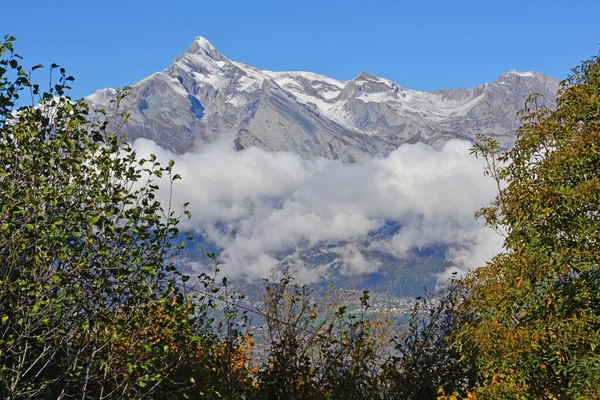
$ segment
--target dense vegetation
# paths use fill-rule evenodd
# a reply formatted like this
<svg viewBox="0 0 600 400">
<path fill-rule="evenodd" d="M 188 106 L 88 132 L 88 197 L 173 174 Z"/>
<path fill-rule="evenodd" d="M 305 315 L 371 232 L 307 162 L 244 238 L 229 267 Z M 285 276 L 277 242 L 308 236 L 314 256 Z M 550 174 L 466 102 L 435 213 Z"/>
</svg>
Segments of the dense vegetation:
<svg viewBox="0 0 600 400">
<path fill-rule="evenodd" d="M 266 280 L 260 312 L 266 323 L 265 345 L 255 347 L 246 308 L 226 284 L 203 275 L 192 281 L 175 267 L 182 234 L 176 226 L 188 211 L 176 215 L 171 204 L 157 202 L 157 179 L 178 180 L 171 163 L 162 166 L 154 157 L 141 161 L 107 121 L 117 119 L 126 124 L 127 112 L 112 115 L 64 97 L 72 78 L 56 64 L 50 68 L 55 80 L 45 92 L 31 80 L 34 69 L 24 70 L 14 48 L 14 38 L 7 36 L 0 46 L 0 393 L 2 399 L 110 399 L 133 398 L 178 399 L 425 399 L 600 398 L 600 277 L 598 273 L 600 232 L 600 62 L 595 58 L 582 64 L 562 85 L 556 111 L 536 107 L 525 109 L 515 148 L 501 155 L 494 140 L 483 138 L 473 151 L 488 161 L 487 173 L 498 182 L 499 193 L 494 203 L 478 212 L 490 226 L 506 236 L 505 251 L 437 296 L 418 298 L 407 325 L 398 331 L 385 314 L 369 319 L 370 295 L 364 291 L 357 310 L 349 310 L 333 294 L 321 303 L 287 271 Z M 114 102 L 116 110 L 127 91 L 123 91 Z"/>
<path fill-rule="evenodd" d="M 493 204 L 479 213 L 491 227 L 505 234 L 505 252 L 494 257 L 487 265 L 472 272 L 462 284 L 467 292 L 462 308 L 476 314 L 477 320 L 461 328 L 458 344 L 478 348 L 477 366 L 483 379 L 479 391 L 484 398 L 600 398 L 600 232 L 600 59 L 593 58 L 574 70 L 574 74 L 561 84 L 556 111 L 535 107 L 535 96 L 528 105 L 534 107 L 523 111 L 524 124 L 517 133 L 518 139 L 514 148 L 505 154 L 497 155 L 497 143 L 484 138 L 474 151 L 488 160 L 488 172 L 499 184 L 500 190 Z"/>
</svg>

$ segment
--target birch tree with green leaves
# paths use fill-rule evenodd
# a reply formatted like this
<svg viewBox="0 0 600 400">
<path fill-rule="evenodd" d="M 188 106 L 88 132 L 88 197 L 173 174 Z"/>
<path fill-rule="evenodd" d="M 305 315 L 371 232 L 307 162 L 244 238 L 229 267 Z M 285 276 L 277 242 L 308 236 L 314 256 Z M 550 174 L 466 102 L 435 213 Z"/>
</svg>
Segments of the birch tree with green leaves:
<svg viewBox="0 0 600 400">
<path fill-rule="evenodd" d="M 14 49 L 14 37 L 6 36 L 0 44 L 0 397 L 5 399 L 52 398 L 108 399 L 113 398 L 146 398 L 170 385 L 170 375 L 181 361 L 187 344 L 194 335 L 190 321 L 195 311 L 177 284 L 182 279 L 173 262 L 179 246 L 174 242 L 180 235 L 177 225 L 182 216 L 157 200 L 155 179 L 165 177 L 172 181 L 179 178 L 173 171 L 173 162 L 162 166 L 154 157 L 140 161 L 130 147 L 114 132 L 107 129 L 106 114 L 100 110 L 93 118 L 85 101 L 72 101 L 64 96 L 73 78 L 57 65 L 51 66 L 51 86 L 45 91 L 31 80 L 38 65 L 26 71 Z M 155 332 L 172 331 L 170 338 Z M 172 346 L 180 346 L 178 351 L 171 351 Z M 119 115 L 125 122 L 127 113 Z"/>
</svg>

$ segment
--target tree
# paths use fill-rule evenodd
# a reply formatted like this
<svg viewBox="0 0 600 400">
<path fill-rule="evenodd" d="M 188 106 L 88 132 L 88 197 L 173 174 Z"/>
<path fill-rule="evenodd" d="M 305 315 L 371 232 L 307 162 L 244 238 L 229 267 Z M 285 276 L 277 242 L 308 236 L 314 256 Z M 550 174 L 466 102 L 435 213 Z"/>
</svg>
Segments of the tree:
<svg viewBox="0 0 600 400">
<path fill-rule="evenodd" d="M 498 144 L 492 140 L 484 138 L 473 150 L 488 161 L 487 171 L 499 184 L 499 192 L 493 204 L 479 212 L 489 226 L 506 235 L 504 252 L 467 276 L 463 284 L 467 292 L 462 309 L 477 314 L 478 320 L 465 325 L 459 334 L 458 345 L 474 345 L 477 349 L 477 362 L 483 382 L 478 392 L 478 398 L 502 399 L 507 398 L 600 398 L 600 248 L 600 60 L 594 57 L 573 70 L 573 75 L 561 83 L 556 110 L 536 107 L 534 96 L 523 113 L 524 124 L 518 131 L 515 147 L 504 154 L 498 154 Z"/>
<path fill-rule="evenodd" d="M 383 312 L 380 318 L 368 318 L 369 300 L 368 292 L 363 292 L 357 312 L 349 312 L 347 306 L 340 306 L 340 299 L 330 292 L 321 306 L 316 303 L 312 291 L 305 286 L 297 284 L 288 268 L 278 280 L 276 275 L 266 281 L 263 305 L 267 328 L 268 341 L 267 356 L 257 375 L 260 397 L 266 399 L 380 399 L 383 386 L 381 380 L 382 366 L 386 360 L 385 354 L 390 342 L 387 315 Z"/>
<path fill-rule="evenodd" d="M 475 354 L 468 345 L 460 349 L 453 346 L 457 333 L 461 327 L 473 319 L 473 314 L 459 311 L 461 288 L 454 283 L 436 296 L 429 294 L 417 298 L 404 330 L 395 340 L 395 353 L 384 366 L 385 377 L 389 382 L 389 398 L 410 400 L 437 399 L 440 387 L 449 393 L 456 393 L 462 396 L 468 396 L 477 383 L 477 373 L 474 362 Z"/>
<path fill-rule="evenodd" d="M 166 398 L 199 399 L 250 399 L 257 398 L 257 385 L 254 379 L 256 370 L 252 362 L 251 355 L 254 345 L 253 337 L 249 331 L 247 309 L 240 305 L 245 297 L 230 291 L 227 278 L 223 278 L 221 285 L 216 285 L 214 279 L 203 273 L 199 282 L 204 290 L 198 290 L 194 287 L 189 289 L 197 294 L 195 303 L 203 305 L 204 314 L 211 314 L 210 318 L 200 318 L 201 322 L 210 324 L 195 329 L 203 334 L 192 348 L 187 350 L 188 357 L 178 367 L 176 374 L 181 377 L 177 381 L 190 380 L 191 384 L 176 397 L 171 394 Z M 215 262 L 215 276 L 219 272 L 215 254 L 205 254 Z"/>
<path fill-rule="evenodd" d="M 185 350 L 197 335 L 192 322 L 197 311 L 178 284 L 185 279 L 175 268 L 172 260 L 181 246 L 172 244 L 179 234 L 177 225 L 181 216 L 156 200 L 156 178 L 167 177 L 171 182 L 179 177 L 173 173 L 173 162 L 162 166 L 154 157 L 141 161 L 118 134 L 107 129 L 106 113 L 101 110 L 92 118 L 85 101 L 74 102 L 63 96 L 73 78 L 55 64 L 50 71 L 60 74 L 47 93 L 31 81 L 32 70 L 26 73 L 13 49 L 14 38 L 7 36 L 0 44 L 0 397 L 8 399 L 35 398 L 147 398 L 172 387 L 171 374 L 185 356 Z M 31 97 L 31 105 L 14 111 L 16 103 L 25 92 Z M 121 117 L 125 122 L 128 115 L 122 112 Z M 168 337 L 160 332 L 172 332 Z"/>
</svg>

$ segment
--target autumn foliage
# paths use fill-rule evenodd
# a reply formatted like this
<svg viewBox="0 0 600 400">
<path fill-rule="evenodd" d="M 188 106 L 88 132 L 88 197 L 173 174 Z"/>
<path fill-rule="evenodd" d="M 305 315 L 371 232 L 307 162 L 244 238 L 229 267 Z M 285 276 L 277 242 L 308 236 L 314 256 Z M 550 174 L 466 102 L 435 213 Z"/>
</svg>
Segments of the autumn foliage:
<svg viewBox="0 0 600 400">
<path fill-rule="evenodd" d="M 517 142 L 512 150 L 499 155 L 497 143 L 485 137 L 475 149 L 476 154 L 488 160 L 488 172 L 502 187 L 493 204 L 479 212 L 487 224 L 505 235 L 505 251 L 495 257 L 486 265 L 472 272 L 462 284 L 466 291 L 463 309 L 476 313 L 478 319 L 461 327 L 458 343 L 476 347 L 477 363 L 483 380 L 478 390 L 480 398 L 506 399 L 511 398 L 566 398 L 581 399 L 600 398 L 600 257 L 600 59 L 593 58 L 576 68 L 572 76 L 561 83 L 556 110 L 537 107 L 534 96 L 523 113 L 524 124 L 517 133 Z"/>
</svg>

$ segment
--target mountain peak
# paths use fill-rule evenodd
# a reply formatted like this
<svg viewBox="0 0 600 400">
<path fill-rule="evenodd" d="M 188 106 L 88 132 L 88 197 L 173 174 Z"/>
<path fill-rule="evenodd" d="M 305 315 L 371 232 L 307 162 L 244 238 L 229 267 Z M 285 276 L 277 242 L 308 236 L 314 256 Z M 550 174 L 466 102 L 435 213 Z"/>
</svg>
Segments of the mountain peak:
<svg viewBox="0 0 600 400">
<path fill-rule="evenodd" d="M 362 72 L 352 80 L 356 81 L 363 80 L 379 81 L 379 78 L 368 72 Z"/>
<path fill-rule="evenodd" d="M 532 71 L 523 72 L 523 71 L 522 71 L 513 70 L 509 71 L 502 75 L 515 75 L 523 77 L 533 77 L 535 73 Z"/>
<path fill-rule="evenodd" d="M 217 61 L 223 60 L 224 58 L 222 54 L 205 38 L 199 35 L 192 43 L 190 47 L 187 52 L 191 54 L 199 54 L 210 58 Z"/>
<path fill-rule="evenodd" d="M 358 161 L 365 157 L 383 155 L 404 143 L 424 142 L 439 147 L 452 138 L 474 139 L 477 134 L 490 134 L 497 138 L 503 149 L 510 148 L 514 140 L 514 132 L 520 126 L 517 113 L 531 92 L 541 93 L 551 108 L 559 81 L 537 73 L 507 72 L 493 82 L 475 89 L 446 90 L 435 93 L 404 89 L 392 81 L 364 72 L 345 82 L 306 72 L 270 72 L 227 60 L 205 37 L 197 37 L 186 51 L 175 58 L 171 67 L 134 85 L 128 98 L 132 117 L 126 133 L 129 139 L 144 137 L 156 140 L 158 144 L 176 152 L 186 152 L 196 144 L 232 136 L 236 150 L 256 146 L 268 151 L 292 151 L 308 159 L 323 157 L 349 162 Z M 97 93 L 89 98 L 95 107 L 106 108 L 113 98 L 111 91 Z"/>
<path fill-rule="evenodd" d="M 512 79 L 519 78 L 533 78 L 537 76 L 537 73 L 536 73 L 532 71 L 524 72 L 515 70 L 511 70 L 503 73 L 498 77 L 497 81 L 514 80 Z"/>
</svg>

